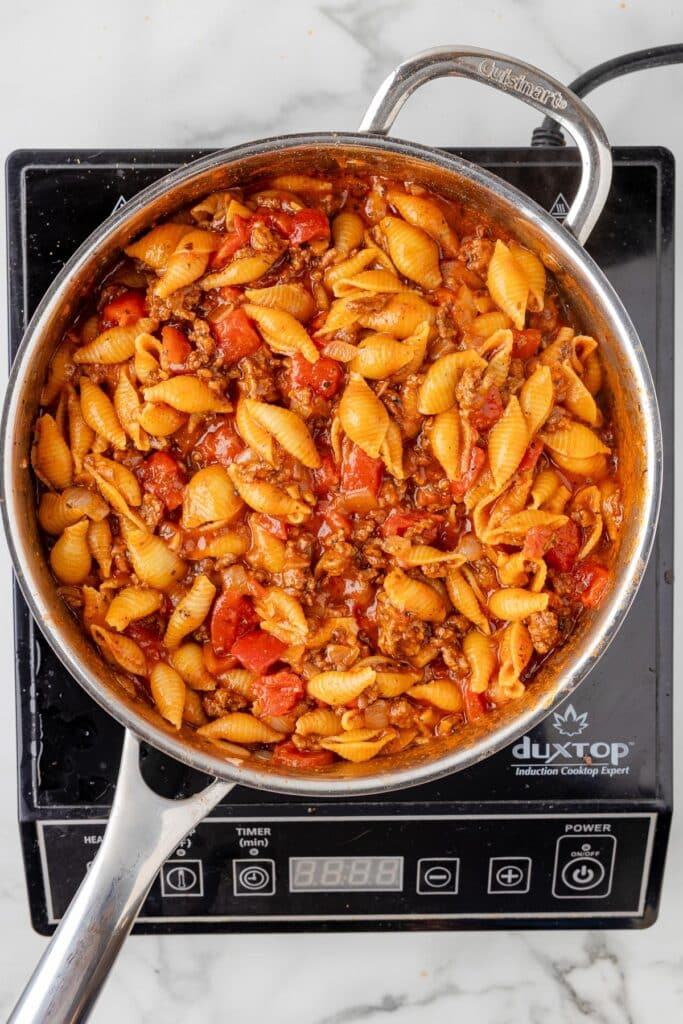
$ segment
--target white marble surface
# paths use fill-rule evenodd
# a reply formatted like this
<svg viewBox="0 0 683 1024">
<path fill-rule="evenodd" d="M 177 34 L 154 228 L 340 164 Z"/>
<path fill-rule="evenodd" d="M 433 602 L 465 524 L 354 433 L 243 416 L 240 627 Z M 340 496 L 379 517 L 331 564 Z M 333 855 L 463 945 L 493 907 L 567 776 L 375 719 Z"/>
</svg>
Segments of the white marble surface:
<svg viewBox="0 0 683 1024">
<path fill-rule="evenodd" d="M 451 42 L 483 46 L 523 56 L 567 82 L 583 69 L 618 53 L 683 38 L 683 10 L 664 0 L 575 0 L 571 2 L 439 0 L 327 0 L 321 3 L 212 0 L 195 5 L 176 0 L 120 0 L 112 5 L 65 0 L 52 4 L 3 4 L 0 16 L 0 149 L 3 155 L 18 147 L 220 146 L 279 132 L 356 127 L 373 90 L 395 62 L 415 50 Z M 476 933 L 307 936 L 140 937 L 129 940 L 93 1017 L 99 1022 L 234 1020 L 350 1024 L 357 1021 L 436 1022 L 454 1018 L 508 1024 L 553 1020 L 553 1024 L 645 1024 L 680 1020 L 683 1003 L 683 829 L 678 818 L 674 828 L 660 920 L 649 932 Z M 0 555 L 0 654 L 7 712 L 0 717 L 0 1013 L 8 1011 L 46 942 L 30 929 L 16 823 L 9 563 L 3 546 Z M 397 130 L 406 137 L 433 144 L 524 144 L 538 119 L 520 105 L 468 84 L 447 81 L 430 86 L 402 113 Z M 683 68 L 646 73 L 603 88 L 590 100 L 614 143 L 666 144 L 683 165 L 680 101 L 683 90 Z M 683 710 L 678 706 L 677 741 L 683 741 Z M 678 364 L 679 440 L 683 391 Z M 678 294 L 683 295 L 683 273 L 678 271 Z"/>
</svg>

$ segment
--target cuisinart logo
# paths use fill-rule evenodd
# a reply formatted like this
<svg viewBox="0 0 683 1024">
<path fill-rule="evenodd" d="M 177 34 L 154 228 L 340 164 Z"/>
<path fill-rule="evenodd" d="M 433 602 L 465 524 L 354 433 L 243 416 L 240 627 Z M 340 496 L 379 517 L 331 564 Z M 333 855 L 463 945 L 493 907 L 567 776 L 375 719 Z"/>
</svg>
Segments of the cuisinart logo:
<svg viewBox="0 0 683 1024">
<path fill-rule="evenodd" d="M 539 742 L 526 735 L 512 747 L 513 766 L 517 776 L 566 775 L 601 776 L 629 775 L 630 765 L 623 763 L 631 752 L 631 744 L 624 741 L 596 741 L 575 739 L 589 727 L 588 712 L 578 713 L 570 703 L 563 712 L 554 712 L 553 725 L 558 734 L 569 738 L 561 742 L 557 741 Z"/>
</svg>

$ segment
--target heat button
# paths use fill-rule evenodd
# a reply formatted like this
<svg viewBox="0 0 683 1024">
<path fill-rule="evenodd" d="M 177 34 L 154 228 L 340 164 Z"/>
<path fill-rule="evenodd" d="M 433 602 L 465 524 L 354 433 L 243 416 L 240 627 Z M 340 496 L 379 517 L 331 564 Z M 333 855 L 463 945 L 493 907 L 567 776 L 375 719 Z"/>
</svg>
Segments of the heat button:
<svg viewBox="0 0 683 1024">
<path fill-rule="evenodd" d="M 589 836 L 562 836 L 557 840 L 553 886 L 553 895 L 559 899 L 603 898 L 610 895 L 617 839 L 611 835 Z"/>
</svg>

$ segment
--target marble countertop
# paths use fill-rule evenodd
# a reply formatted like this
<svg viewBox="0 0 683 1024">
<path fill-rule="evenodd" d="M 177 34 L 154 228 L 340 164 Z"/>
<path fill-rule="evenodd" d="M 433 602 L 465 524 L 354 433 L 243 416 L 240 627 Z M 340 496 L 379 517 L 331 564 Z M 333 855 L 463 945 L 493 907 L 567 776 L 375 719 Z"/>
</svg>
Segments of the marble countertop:
<svg viewBox="0 0 683 1024">
<path fill-rule="evenodd" d="M 193 5 L 176 0 L 124 0 L 108 5 L 63 0 L 58 4 L 5 4 L 0 15 L 0 152 L 26 147 L 218 147 L 277 133 L 356 127 L 375 88 L 394 64 L 412 52 L 447 43 L 477 45 L 521 56 L 566 82 L 586 68 L 622 52 L 683 38 L 683 9 L 666 0 L 576 0 L 564 4 L 525 0 L 408 0 L 299 2 L 212 0 Z M 99 1022 L 240 1020 L 332 1024 L 390 1020 L 398 1024 L 466 1019 L 496 1024 L 522 1024 L 551 1020 L 556 1024 L 642 1024 L 679 1019 L 683 1002 L 683 825 L 675 818 L 660 920 L 646 932 L 450 933 L 258 936 L 134 937 L 127 943 L 92 1018 Z M 0 1017 L 8 1012 L 46 943 L 30 927 L 17 829 L 9 561 L 3 544 L 0 551 L 0 662 L 8 704 L 0 723 Z M 525 145 L 538 118 L 524 106 L 468 83 L 443 81 L 414 96 L 396 127 L 401 136 L 432 144 Z M 666 144 L 683 164 L 680 101 L 683 90 L 683 67 L 646 73 L 600 89 L 590 100 L 614 144 Z M 680 359 L 677 385 L 679 442 L 682 388 Z M 677 742 L 683 742 L 683 709 L 678 705 Z M 683 295 L 683 271 L 678 270 L 677 293 Z M 4 275 L 0 274 L 0 296 L 5 306 Z"/>
</svg>

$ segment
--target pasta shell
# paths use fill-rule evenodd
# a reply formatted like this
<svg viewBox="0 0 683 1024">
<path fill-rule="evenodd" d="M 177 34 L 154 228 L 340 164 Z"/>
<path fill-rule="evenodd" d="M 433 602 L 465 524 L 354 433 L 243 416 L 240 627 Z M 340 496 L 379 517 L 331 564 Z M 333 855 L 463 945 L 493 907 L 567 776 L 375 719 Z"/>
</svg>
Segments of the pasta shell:
<svg viewBox="0 0 683 1024">
<path fill-rule="evenodd" d="M 209 252 L 199 252 L 181 249 L 170 256 L 168 263 L 154 289 L 154 293 L 161 299 L 165 299 L 180 289 L 186 287 L 201 278 L 205 271 L 209 260 Z M 179 244 L 183 246 L 184 238 Z"/>
<path fill-rule="evenodd" d="M 47 532 L 58 536 L 68 526 L 73 524 L 85 516 L 93 520 L 102 521 L 109 513 L 109 508 L 105 501 L 96 493 L 84 487 L 70 487 L 60 493 L 44 492 L 41 496 L 38 511 L 38 520 L 42 528 Z"/>
<path fill-rule="evenodd" d="M 269 268 L 279 259 L 280 253 L 275 253 L 267 255 L 259 253 L 255 255 L 248 255 L 230 262 L 224 269 L 206 276 L 200 283 L 203 290 L 209 290 L 229 286 L 234 286 L 254 282 L 264 275 Z"/>
<path fill-rule="evenodd" d="M 270 184 L 274 189 L 290 191 L 296 193 L 300 192 L 307 193 L 311 193 L 315 195 L 327 193 L 332 190 L 332 184 L 330 181 L 302 174 L 294 174 L 279 175 L 272 178 Z"/>
<path fill-rule="evenodd" d="M 375 679 L 375 673 L 373 669 L 368 667 L 350 671 L 329 671 L 316 674 L 308 682 L 306 687 L 308 695 L 331 706 L 345 705 L 356 699 L 365 690 L 372 685 Z"/>
<path fill-rule="evenodd" d="M 50 552 L 50 563 L 53 571 L 61 582 L 70 585 L 76 585 L 84 582 L 90 572 L 92 563 L 91 556 L 87 543 L 88 519 L 83 519 L 73 525 L 66 527 Z"/>
<path fill-rule="evenodd" d="M 86 377 L 82 377 L 80 381 L 80 401 L 83 418 L 89 427 L 116 449 L 123 450 L 126 446 L 126 435 L 119 421 L 112 403 L 103 390 Z"/>
<path fill-rule="evenodd" d="M 385 217 L 380 222 L 379 227 L 385 238 L 390 257 L 400 273 L 426 290 L 436 289 L 441 283 L 442 277 L 439 262 L 439 248 L 424 230 L 397 217 Z"/>
<path fill-rule="evenodd" d="M 325 272 L 324 280 L 327 287 L 332 291 L 336 283 L 342 279 L 349 279 L 360 273 L 368 266 L 376 261 L 375 252 L 366 248 L 349 258 L 328 268 Z"/>
<path fill-rule="evenodd" d="M 489 610 L 495 618 L 512 622 L 519 622 L 535 612 L 544 611 L 547 607 L 550 596 L 546 593 L 532 593 L 521 588 L 509 587 L 494 591 L 489 598 Z"/>
<path fill-rule="evenodd" d="M 94 469 L 101 477 L 116 487 L 128 504 L 138 508 L 142 502 L 142 493 L 137 479 L 133 472 L 121 463 L 111 460 L 95 453 L 85 458 L 85 467 L 87 471 Z"/>
<path fill-rule="evenodd" d="M 226 740 L 240 744 L 253 743 L 272 744 L 282 740 L 282 734 L 273 729 L 263 721 L 250 714 L 243 712 L 234 712 L 212 721 L 197 730 L 197 734 L 205 738 L 213 740 Z"/>
<path fill-rule="evenodd" d="M 557 528 L 567 523 L 567 517 L 544 510 L 529 509 L 506 517 L 500 525 L 488 531 L 488 542 L 493 543 L 523 544 L 526 535 L 531 528 L 539 526 L 546 526 Z"/>
<path fill-rule="evenodd" d="M 48 366 L 47 378 L 41 393 L 40 404 L 44 406 L 50 406 L 58 396 L 63 387 L 67 384 L 73 364 L 73 356 L 77 346 L 77 340 L 69 335 L 58 347 Z"/>
<path fill-rule="evenodd" d="M 103 625 L 108 605 L 108 600 L 107 595 L 91 587 L 85 585 L 81 587 L 81 592 L 83 600 L 82 617 L 82 623 L 89 632 L 93 625 Z"/>
<path fill-rule="evenodd" d="M 365 310 L 361 307 L 352 323 L 356 321 L 366 329 L 388 334 L 398 339 L 409 339 L 425 322 L 432 324 L 436 315 L 434 307 L 416 293 L 408 291 L 391 296 L 380 311 L 376 307 L 376 301 L 373 297 Z"/>
<path fill-rule="evenodd" d="M 460 479 L 460 415 L 455 409 L 436 414 L 429 436 L 433 454 L 442 467 L 449 480 L 454 481 Z"/>
<path fill-rule="evenodd" d="M 173 725 L 175 729 L 180 729 L 186 708 L 186 686 L 179 674 L 168 664 L 159 661 L 152 669 L 150 673 L 150 691 L 153 698 L 161 715 Z"/>
<path fill-rule="evenodd" d="M 552 456 L 554 461 L 560 469 L 575 476 L 592 479 L 596 481 L 600 480 L 606 476 L 608 471 L 607 460 L 605 454 L 598 454 L 584 458 L 575 458 L 552 451 Z"/>
<path fill-rule="evenodd" d="M 261 621 L 261 628 L 289 645 L 305 642 L 309 632 L 306 616 L 298 599 L 278 587 L 270 587 L 264 594 L 255 600 L 255 609 Z"/>
<path fill-rule="evenodd" d="M 229 522 L 239 514 L 243 507 L 243 502 L 235 492 L 235 488 L 227 470 L 221 465 L 215 464 L 200 470 L 193 475 L 184 488 L 182 509 L 181 524 L 185 529 L 192 529 L 210 524 Z"/>
<path fill-rule="evenodd" d="M 533 645 L 527 628 L 520 622 L 515 622 L 506 628 L 501 639 L 499 650 L 500 664 L 498 680 L 499 686 L 512 691 L 511 696 L 520 696 L 523 691 L 518 689 L 516 685 L 529 662 L 533 651 Z"/>
<path fill-rule="evenodd" d="M 200 691 L 213 691 L 216 687 L 216 679 L 207 669 L 205 664 L 201 646 L 194 642 L 186 642 L 173 651 L 170 656 L 171 663 L 183 680 L 190 688 Z"/>
<path fill-rule="evenodd" d="M 447 614 L 446 604 L 440 593 L 431 585 L 406 575 L 403 571 L 397 568 L 388 573 L 384 581 L 384 591 L 390 603 L 400 611 L 413 614 L 422 621 L 443 622 Z"/>
<path fill-rule="evenodd" d="M 544 307 L 544 301 L 546 285 L 546 273 L 544 265 L 535 254 L 512 241 L 510 247 L 510 252 L 515 262 L 521 269 L 526 279 L 529 291 L 528 308 L 533 312 L 541 311 Z"/>
<path fill-rule="evenodd" d="M 95 469 L 87 467 L 87 470 L 98 488 L 101 494 L 112 510 L 119 514 L 130 525 L 145 533 L 147 528 L 144 520 L 131 509 L 117 488 L 102 477 Z"/>
<path fill-rule="evenodd" d="M 465 369 L 486 369 L 487 363 L 475 350 L 468 349 L 443 356 L 430 365 L 418 395 L 418 411 L 424 415 L 433 415 L 450 410 L 456 402 L 456 388 Z"/>
<path fill-rule="evenodd" d="M 248 415 L 273 436 L 286 451 L 308 468 L 320 468 L 321 462 L 315 444 L 303 420 L 295 413 L 279 406 L 245 398 L 244 403 Z"/>
<path fill-rule="evenodd" d="M 591 395 L 595 396 L 600 390 L 602 386 L 602 368 L 599 355 L 596 351 L 592 351 L 586 356 L 582 378 L 584 385 Z"/>
<path fill-rule="evenodd" d="M 155 227 L 136 242 L 126 247 L 124 251 L 129 256 L 143 261 L 157 271 L 163 271 L 181 239 L 192 230 L 188 224 L 178 224 L 170 222 Z"/>
<path fill-rule="evenodd" d="M 350 364 L 350 369 L 366 378 L 377 380 L 385 379 L 407 366 L 414 356 L 413 350 L 404 343 L 399 342 L 387 335 L 379 334 L 374 334 L 363 339 L 354 358 Z"/>
<path fill-rule="evenodd" d="M 459 686 L 455 682 L 440 679 L 432 682 L 419 684 L 413 687 L 408 691 L 408 695 L 419 701 L 425 701 L 443 710 L 451 712 L 457 712 L 463 710 L 463 697 Z"/>
<path fill-rule="evenodd" d="M 242 397 L 237 401 L 236 416 L 236 426 L 242 438 L 251 449 L 260 455 L 262 459 L 272 466 L 276 464 L 275 460 L 272 435 L 257 422 L 249 410 L 248 400 Z"/>
<path fill-rule="evenodd" d="M 164 403 L 156 403 L 146 402 L 140 409 L 138 416 L 138 423 L 144 432 L 155 437 L 166 437 L 171 435 L 181 428 L 187 420 L 187 414 L 181 412 Z"/>
<path fill-rule="evenodd" d="M 264 570 L 270 573 L 281 573 L 285 567 L 286 549 L 284 542 L 275 536 L 251 517 L 250 525 L 251 537 L 251 544 L 245 559 L 255 568 Z"/>
<path fill-rule="evenodd" d="M 210 609 L 216 593 L 216 588 L 205 574 L 201 574 L 196 577 L 190 589 L 178 603 L 169 618 L 163 641 L 166 648 L 177 648 L 184 637 L 193 632 L 202 624 Z"/>
<path fill-rule="evenodd" d="M 568 364 L 563 364 L 558 368 L 564 378 L 566 385 L 565 395 L 563 404 L 573 415 L 594 427 L 600 426 L 601 418 L 599 410 L 593 397 L 582 381 Z"/>
<path fill-rule="evenodd" d="M 555 493 L 559 488 L 561 481 L 557 473 L 551 469 L 544 469 L 539 472 L 535 478 L 531 487 L 532 507 L 537 509 L 542 507 Z"/>
<path fill-rule="evenodd" d="M 256 480 L 250 480 L 240 472 L 236 465 L 229 466 L 228 472 L 240 496 L 249 507 L 256 511 L 284 518 L 294 525 L 299 525 L 311 516 L 311 509 L 305 503 L 293 498 L 285 491 L 266 481 Z"/>
<path fill-rule="evenodd" d="M 488 311 L 483 314 L 478 316 L 467 324 L 467 332 L 476 338 L 489 339 L 492 335 L 510 327 L 511 318 L 499 311 Z"/>
<path fill-rule="evenodd" d="M 61 490 L 70 486 L 72 482 L 73 472 L 73 462 L 71 453 L 53 417 L 46 413 L 37 420 L 35 426 L 35 443 L 33 451 L 33 464 L 35 471 L 39 478 L 49 486 Z"/>
<path fill-rule="evenodd" d="M 133 364 L 135 376 L 140 383 L 151 384 L 158 380 L 160 375 L 160 359 L 163 349 L 162 343 L 152 335 L 147 333 L 141 333 L 135 338 Z"/>
<path fill-rule="evenodd" d="M 95 440 L 95 432 L 88 426 L 83 417 L 79 398 L 74 388 L 70 385 L 67 390 L 67 406 L 69 441 L 69 445 L 73 461 L 74 468 L 77 473 L 82 472 L 84 456 L 90 451 Z"/>
<path fill-rule="evenodd" d="M 545 445 L 553 454 L 568 457 L 574 460 L 588 459 L 598 454 L 609 455 L 610 450 L 589 427 L 577 422 L 573 422 L 567 426 L 550 433 L 544 433 L 540 435 Z"/>
<path fill-rule="evenodd" d="M 571 490 L 563 484 L 560 485 L 550 498 L 546 501 L 545 506 L 546 511 L 559 514 L 563 513 L 568 500 L 571 496 Z M 606 465 L 604 456 L 596 456 L 595 459 L 602 461 L 606 473 Z M 589 462 L 593 460 L 583 460 Z"/>
<path fill-rule="evenodd" d="M 131 563 L 138 578 L 142 583 L 163 591 L 182 578 L 186 569 L 186 563 L 174 552 L 167 545 L 162 538 L 139 529 L 132 528 L 126 532 L 126 543 Z"/>
<path fill-rule="evenodd" d="M 546 366 L 539 366 L 525 382 L 520 393 L 519 401 L 527 426 L 528 434 L 531 439 L 541 428 L 549 416 L 554 404 L 554 390 L 550 368 Z"/>
<path fill-rule="evenodd" d="M 380 697 L 388 699 L 398 696 L 404 693 L 422 679 L 422 672 L 414 670 L 386 671 L 379 668 L 376 671 L 375 683 Z"/>
<path fill-rule="evenodd" d="M 103 519 L 99 521 L 90 521 L 87 533 L 87 545 L 92 556 L 96 561 L 102 575 L 105 579 L 110 576 L 112 563 L 112 535 L 111 528 L 107 519 Z"/>
<path fill-rule="evenodd" d="M 529 287 L 525 273 L 515 260 L 507 246 L 498 238 L 495 245 L 494 252 L 489 264 L 487 276 L 487 287 L 494 302 L 503 312 L 511 318 L 515 327 L 519 330 L 524 328 Z"/>
<path fill-rule="evenodd" d="M 183 721 L 197 728 L 207 723 L 207 718 L 200 695 L 192 689 L 185 687 L 185 696 L 183 712 Z"/>
<path fill-rule="evenodd" d="M 316 305 L 309 291 L 301 284 L 295 283 L 293 284 L 279 284 L 271 287 L 245 290 L 245 296 L 249 302 L 269 308 L 276 308 L 286 312 L 295 317 L 298 321 L 305 322 L 312 318 L 316 310 Z"/>
<path fill-rule="evenodd" d="M 388 472 L 396 479 L 403 480 L 405 476 L 403 466 L 403 447 L 401 431 L 397 423 L 390 418 L 388 425 L 387 432 L 380 448 L 380 455 Z"/>
<path fill-rule="evenodd" d="M 405 566 L 413 568 L 423 565 L 431 565 L 443 562 L 459 565 L 463 564 L 466 560 L 464 556 L 456 551 L 448 552 L 442 551 L 429 545 L 421 544 L 414 545 L 405 537 L 396 536 L 387 538 L 383 545 L 385 551 L 399 559 Z"/>
<path fill-rule="evenodd" d="M 220 533 L 215 536 L 200 535 L 191 547 L 185 546 L 183 553 L 188 560 L 200 560 L 206 558 L 223 558 L 229 556 L 238 556 L 244 554 L 249 547 L 248 540 L 244 532 L 230 531 Z"/>
<path fill-rule="evenodd" d="M 97 364 L 110 365 L 125 362 L 133 356 L 135 351 L 135 339 L 141 333 L 149 332 L 155 329 L 158 321 L 144 318 L 131 325 L 108 328 L 87 344 L 76 350 L 73 357 L 74 364 Z"/>
<path fill-rule="evenodd" d="M 383 294 L 396 293 L 408 290 L 408 288 L 395 273 L 382 269 L 380 270 L 365 270 L 353 277 L 344 277 L 336 279 L 333 287 L 334 297 L 344 297 L 350 295 L 354 295 L 359 291 L 374 294 Z"/>
<path fill-rule="evenodd" d="M 469 690 L 474 693 L 482 693 L 487 689 L 490 680 L 497 667 L 497 658 L 491 639 L 472 629 L 463 639 L 463 651 L 470 667 L 470 679 L 468 685 Z"/>
<path fill-rule="evenodd" d="M 359 374 L 351 372 L 347 386 L 342 396 L 338 410 L 339 420 L 346 435 L 368 455 L 373 458 L 377 458 L 389 427 L 389 416 L 384 405 Z"/>
<path fill-rule="evenodd" d="M 349 252 L 361 245 L 364 235 L 365 225 L 360 215 L 350 212 L 341 212 L 332 221 L 331 230 L 334 247 L 345 253 Z"/>
<path fill-rule="evenodd" d="M 446 580 L 447 590 L 450 599 L 455 609 L 480 629 L 484 634 L 489 635 L 491 631 L 491 627 L 474 591 L 463 575 L 459 568 L 448 570 Z"/>
<path fill-rule="evenodd" d="M 139 422 L 139 417 L 141 409 L 141 404 L 136 390 L 130 379 L 127 368 L 122 368 L 119 373 L 119 377 L 114 394 L 114 406 L 118 419 L 126 433 L 139 451 L 148 451 L 150 447 L 149 441 Z"/>
<path fill-rule="evenodd" d="M 340 718 L 330 709 L 321 707 L 305 713 L 297 719 L 295 729 L 296 735 L 307 736 L 315 735 L 325 737 L 338 734 L 340 730 Z"/>
<path fill-rule="evenodd" d="M 438 204 L 431 200 L 390 189 L 386 197 L 390 204 L 398 211 L 402 218 L 410 224 L 423 230 L 438 243 L 444 256 L 454 257 L 458 255 L 459 247 L 459 241 L 457 236 L 446 220 Z"/>
<path fill-rule="evenodd" d="M 255 322 L 264 341 L 272 351 L 286 355 L 302 354 L 312 364 L 318 360 L 319 354 L 308 333 L 295 317 L 280 309 L 271 309 L 251 303 L 247 303 L 242 306 L 245 313 Z"/>
<path fill-rule="evenodd" d="M 144 653 L 137 643 L 127 636 L 109 631 L 98 625 L 92 625 L 91 634 L 107 660 L 133 675 L 146 676 L 148 671 L 146 659 Z"/>
<path fill-rule="evenodd" d="M 515 472 L 528 446 L 528 428 L 518 399 L 512 395 L 501 418 L 494 424 L 489 433 L 489 463 L 496 487 L 501 487 Z"/>
<path fill-rule="evenodd" d="M 177 375 L 169 379 L 144 389 L 143 394 L 146 401 L 153 402 L 162 402 L 181 412 L 188 413 L 221 412 L 230 412 L 232 408 L 230 402 L 215 391 L 202 379 L 188 375 Z"/>
<path fill-rule="evenodd" d="M 615 480 L 608 479 L 601 482 L 600 486 L 601 504 L 601 513 L 610 539 L 613 543 L 618 537 L 623 521 L 623 513 L 621 489 Z"/>
<path fill-rule="evenodd" d="M 354 763 L 360 763 L 372 759 L 397 736 L 396 732 L 391 730 L 380 733 L 376 730 L 366 729 L 360 729 L 346 732 L 337 736 L 328 737 L 320 741 L 320 746 L 335 753 L 340 757 Z"/>
<path fill-rule="evenodd" d="M 111 629 L 121 632 L 125 630 L 131 622 L 148 617 L 158 610 L 163 602 L 163 595 L 158 591 L 148 588 L 137 586 L 130 586 L 120 590 L 112 600 L 106 615 L 105 622 Z"/>
</svg>

